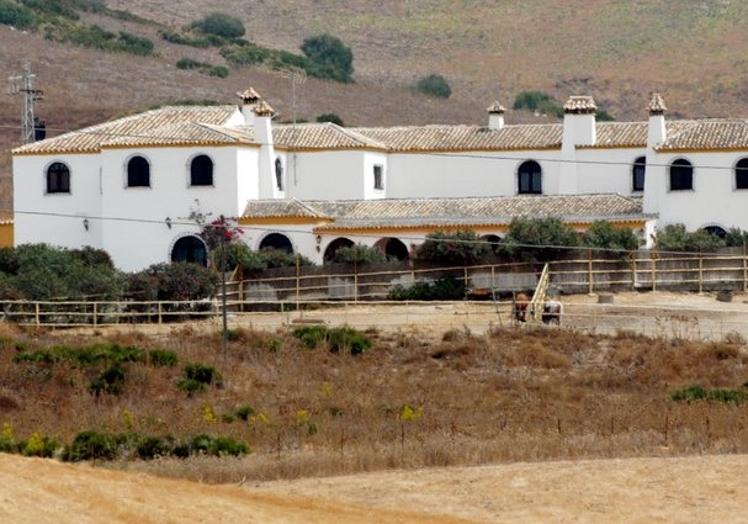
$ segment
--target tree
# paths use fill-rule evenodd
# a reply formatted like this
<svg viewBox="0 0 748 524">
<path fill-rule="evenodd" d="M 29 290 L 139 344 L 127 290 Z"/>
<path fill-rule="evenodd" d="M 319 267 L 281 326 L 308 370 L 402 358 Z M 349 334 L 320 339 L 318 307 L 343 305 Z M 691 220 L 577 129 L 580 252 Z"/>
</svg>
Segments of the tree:
<svg viewBox="0 0 748 524">
<path fill-rule="evenodd" d="M 341 117 L 334 113 L 324 113 L 319 115 L 316 119 L 317 122 L 322 123 L 328 122 L 335 124 L 339 126 L 344 127 L 344 123 Z"/>
<path fill-rule="evenodd" d="M 656 232 L 656 245 L 659 250 L 664 251 L 697 253 L 698 252 L 712 252 L 726 245 L 724 240 L 715 235 L 703 230 L 688 232 L 684 224 L 671 224 Z"/>
<path fill-rule="evenodd" d="M 626 227 L 622 228 L 616 228 L 609 221 L 600 220 L 592 223 L 583 236 L 583 244 L 587 246 L 613 250 L 619 250 L 622 252 L 636 250 L 639 246 L 639 240 L 631 229 Z"/>
<path fill-rule="evenodd" d="M 128 291 L 139 300 L 183 301 L 190 300 L 199 300 L 212 297 L 215 293 L 218 282 L 218 276 L 212 271 L 198 264 L 180 262 L 169 264 L 155 264 L 144 270 L 136 273 L 130 274 L 128 278 Z"/>
<path fill-rule="evenodd" d="M 557 258 L 564 252 L 564 247 L 575 247 L 579 245 L 579 235 L 569 226 L 558 218 L 516 218 L 510 223 L 507 234 L 500 248 L 501 251 L 511 256 L 523 259 L 545 261 Z"/>
<path fill-rule="evenodd" d="M 329 34 L 323 34 L 310 37 L 304 40 L 300 50 L 311 60 L 321 65 L 327 66 L 336 73 L 337 80 L 345 82 L 351 82 L 354 70 L 353 65 L 353 54 L 350 48 L 344 45 L 342 41 L 338 38 Z"/>
<path fill-rule="evenodd" d="M 540 91 L 521 91 L 516 97 L 513 105 L 513 109 L 523 109 L 536 112 L 553 115 L 559 118 L 563 116 L 563 108 L 561 104 L 548 94 Z"/>
<path fill-rule="evenodd" d="M 418 246 L 416 250 L 416 257 L 421 260 L 452 265 L 469 265 L 480 261 L 490 253 L 490 248 L 488 242 L 482 242 L 474 231 L 458 231 L 453 233 L 443 232 L 437 232 L 427 235 L 425 242 Z"/>
<path fill-rule="evenodd" d="M 362 244 L 356 244 L 348 247 L 343 247 L 336 250 L 333 261 L 337 263 L 358 264 L 357 265 L 383 263 L 387 261 L 386 255 L 380 250 L 374 247 L 370 247 Z"/>
<path fill-rule="evenodd" d="M 442 98 L 449 98 L 453 92 L 447 81 L 442 75 L 434 74 L 429 75 L 429 76 L 421 78 L 416 85 L 416 89 L 421 93 L 427 96 Z"/>
<path fill-rule="evenodd" d="M 226 14 L 218 12 L 214 12 L 206 16 L 200 20 L 193 23 L 191 27 L 198 30 L 203 33 L 210 34 L 226 38 L 238 38 L 244 36 L 246 32 L 245 28 L 241 20 L 236 17 Z"/>
</svg>

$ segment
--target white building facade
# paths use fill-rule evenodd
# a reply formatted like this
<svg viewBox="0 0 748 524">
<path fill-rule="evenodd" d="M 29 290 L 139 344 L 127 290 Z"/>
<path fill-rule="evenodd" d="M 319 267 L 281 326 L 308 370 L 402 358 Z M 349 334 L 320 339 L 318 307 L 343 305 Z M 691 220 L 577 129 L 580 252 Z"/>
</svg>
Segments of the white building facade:
<svg viewBox="0 0 748 524">
<path fill-rule="evenodd" d="M 656 227 L 671 223 L 683 223 L 690 229 L 707 228 L 716 233 L 733 227 L 748 228 L 748 123 L 744 120 L 666 121 L 664 101 L 656 94 L 650 103 L 648 122 L 596 122 L 596 106 L 591 97 L 570 97 L 562 124 L 506 125 L 503 108 L 497 102 L 489 108 L 488 125 L 428 126 L 380 128 L 344 128 L 331 124 L 274 125 L 272 108 L 251 88 L 241 94 L 240 106 L 164 107 L 26 145 L 13 151 L 15 244 L 43 242 L 73 248 L 87 245 L 107 250 L 122 270 L 137 270 L 154 263 L 182 260 L 205 262 L 206 256 L 196 217 L 233 217 L 244 226 L 246 244 L 253 248 L 274 247 L 303 254 L 316 262 L 323 262 L 330 246 L 340 239 L 374 245 L 401 255 L 433 230 L 468 228 L 492 238 L 500 237 L 514 216 L 558 216 L 581 230 L 597 218 L 635 229 L 648 244 Z"/>
</svg>

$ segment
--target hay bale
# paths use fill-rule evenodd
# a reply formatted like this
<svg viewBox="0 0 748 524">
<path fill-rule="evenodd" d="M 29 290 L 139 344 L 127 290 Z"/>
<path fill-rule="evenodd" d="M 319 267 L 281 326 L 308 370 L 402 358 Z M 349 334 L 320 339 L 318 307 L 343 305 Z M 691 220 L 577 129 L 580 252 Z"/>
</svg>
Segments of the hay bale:
<svg viewBox="0 0 748 524">
<path fill-rule="evenodd" d="M 732 291 L 719 291 L 716 296 L 716 300 L 722 302 L 732 302 L 733 298 L 733 294 Z"/>
</svg>

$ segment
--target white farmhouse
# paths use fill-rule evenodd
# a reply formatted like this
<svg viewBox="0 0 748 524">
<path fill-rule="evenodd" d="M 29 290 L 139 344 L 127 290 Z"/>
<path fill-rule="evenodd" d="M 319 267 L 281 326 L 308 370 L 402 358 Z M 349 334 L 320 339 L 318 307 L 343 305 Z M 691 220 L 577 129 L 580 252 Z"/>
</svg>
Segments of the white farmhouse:
<svg viewBox="0 0 748 524">
<path fill-rule="evenodd" d="M 206 260 L 206 251 L 191 217 L 196 213 L 237 218 L 244 227 L 246 241 L 252 248 L 275 247 L 300 253 L 320 263 L 338 246 L 358 242 L 377 246 L 401 258 L 430 231 L 471 228 L 490 238 L 500 237 L 515 216 L 558 216 L 582 230 L 594 219 L 605 219 L 636 230 L 647 243 L 657 224 L 679 222 L 720 233 L 733 226 L 747 229 L 748 177 L 748 122 L 741 120 L 665 121 L 665 103 L 655 94 L 645 122 L 596 122 L 596 104 L 590 96 L 572 96 L 566 104 L 563 124 L 506 125 L 503 106 L 495 102 L 489 109 L 488 125 L 445 125 L 379 128 L 345 128 L 332 124 L 274 125 L 272 108 L 251 88 L 242 93 L 240 106 L 166 107 L 123 118 L 27 145 L 13 151 L 15 230 L 15 244 L 42 242 L 68 247 L 93 246 L 107 250 L 121 269 L 133 270 L 166 260 Z"/>
</svg>

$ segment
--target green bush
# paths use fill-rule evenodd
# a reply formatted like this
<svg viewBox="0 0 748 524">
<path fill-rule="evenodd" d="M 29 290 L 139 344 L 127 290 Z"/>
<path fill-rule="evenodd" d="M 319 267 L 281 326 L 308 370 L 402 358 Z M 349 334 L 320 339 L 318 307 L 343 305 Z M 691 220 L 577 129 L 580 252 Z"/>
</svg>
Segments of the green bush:
<svg viewBox="0 0 748 524">
<path fill-rule="evenodd" d="M 728 403 L 733 403 L 738 404 L 744 401 L 748 400 L 748 392 L 742 390 L 732 389 L 706 389 L 698 385 L 694 385 L 676 391 L 671 394 L 671 400 L 678 402 L 687 402 L 702 401 Z"/>
<path fill-rule="evenodd" d="M 358 355 L 371 347 L 371 341 L 362 333 L 352 328 L 346 326 L 342 327 L 330 328 L 323 326 L 304 326 L 296 328 L 292 331 L 292 335 L 301 341 L 307 348 L 312 349 L 316 348 L 324 343 L 328 344 L 331 352 L 348 351 L 353 355 Z"/>
<path fill-rule="evenodd" d="M 179 59 L 176 63 L 176 67 L 179 69 L 186 70 L 196 69 L 201 67 L 205 64 L 187 57 Z"/>
<path fill-rule="evenodd" d="M 748 232 L 743 230 L 739 228 L 733 227 L 728 230 L 724 240 L 726 247 L 742 247 L 748 243 Z"/>
<path fill-rule="evenodd" d="M 323 123 L 332 123 L 342 127 L 344 127 L 344 123 L 341 117 L 334 113 L 324 113 L 317 116 L 316 122 Z"/>
<path fill-rule="evenodd" d="M 125 383 L 125 370 L 118 364 L 114 364 L 103 371 L 89 384 L 89 392 L 97 397 L 102 394 L 107 394 L 117 396 L 121 394 Z"/>
<path fill-rule="evenodd" d="M 450 276 L 443 277 L 432 283 L 426 282 L 419 282 L 407 287 L 399 285 L 393 288 L 388 295 L 389 300 L 433 301 L 450 300 L 464 300 L 467 290 L 463 280 L 459 280 L 450 275 Z"/>
<path fill-rule="evenodd" d="M 559 219 L 555 218 L 516 218 L 510 223 L 507 234 L 500 247 L 500 252 L 519 259 L 545 261 L 556 259 L 567 251 L 563 247 L 575 247 L 579 245 L 579 235 L 568 225 Z"/>
<path fill-rule="evenodd" d="M 93 431 L 83 431 L 76 436 L 71 444 L 65 448 L 64 457 L 65 460 L 75 462 L 87 460 L 114 460 L 118 454 L 118 444 L 115 436 Z"/>
<path fill-rule="evenodd" d="M 311 260 L 302 255 L 288 253 L 285 251 L 273 248 L 264 248 L 259 251 L 258 254 L 263 265 L 268 269 L 288 267 L 295 267 L 297 263 L 297 257 L 299 266 L 310 266 L 314 265 Z"/>
<path fill-rule="evenodd" d="M 417 82 L 416 87 L 417 91 L 427 96 L 439 98 L 449 98 L 452 93 L 451 87 L 445 78 L 441 75 L 435 74 L 430 75 L 422 78 Z"/>
<path fill-rule="evenodd" d="M 137 457 L 143 460 L 151 460 L 158 457 L 165 457 L 173 454 L 174 448 L 176 444 L 173 438 L 169 436 L 160 437 L 152 436 L 147 436 L 140 439 L 135 449 Z"/>
<path fill-rule="evenodd" d="M 31 351 L 27 348 L 18 349 L 13 361 L 52 364 L 64 361 L 76 367 L 84 368 L 102 365 L 111 365 L 132 362 L 146 362 L 146 352 L 140 348 L 129 346 L 122 346 L 111 343 L 101 343 L 85 346 L 68 346 L 60 345 L 47 349 Z"/>
<path fill-rule="evenodd" d="M 335 253 L 333 261 L 337 263 L 356 264 L 361 265 L 383 263 L 387 261 L 387 257 L 380 249 L 360 244 L 355 244 L 351 246 L 339 248 Z"/>
<path fill-rule="evenodd" d="M 162 39 L 170 43 L 178 45 L 184 45 L 199 48 L 206 48 L 211 46 L 211 40 L 203 37 L 194 37 L 185 35 L 174 31 L 166 30 L 162 30 L 160 33 Z"/>
<path fill-rule="evenodd" d="M 459 231 L 454 233 L 438 232 L 428 234 L 425 241 L 416 248 L 416 257 L 420 260 L 449 265 L 470 265 L 481 261 L 490 254 L 490 248 L 488 244 L 481 241 L 474 231 Z"/>
<path fill-rule="evenodd" d="M 629 227 L 617 228 L 607 221 L 594 221 L 584 234 L 582 243 L 586 246 L 616 250 L 621 250 L 624 257 L 626 251 L 631 251 L 636 250 L 639 246 L 639 239 Z"/>
<path fill-rule="evenodd" d="M 78 20 L 79 16 L 76 9 L 83 9 L 82 3 L 69 0 L 20 0 L 21 3 L 38 13 L 41 13 L 55 17 L 60 16 L 74 20 Z"/>
<path fill-rule="evenodd" d="M 187 70 L 197 70 L 201 73 L 216 77 L 225 78 L 229 76 L 229 69 L 224 66 L 215 66 L 209 63 L 200 62 L 190 58 L 182 58 L 176 62 L 176 66 L 178 69 Z"/>
<path fill-rule="evenodd" d="M 184 376 L 177 383 L 177 388 L 190 394 L 204 391 L 209 386 L 222 387 L 222 376 L 214 367 L 197 363 L 190 363 L 185 366 L 183 370 Z"/>
<path fill-rule="evenodd" d="M 220 278 L 214 272 L 198 264 L 180 262 L 169 264 L 155 264 L 142 271 L 128 275 L 128 293 L 140 300 L 181 301 L 200 300 L 212 297 L 215 293 Z"/>
<path fill-rule="evenodd" d="M 65 23 L 58 23 L 45 26 L 45 34 L 48 39 L 60 42 L 69 42 L 84 47 L 112 52 L 123 52 L 141 56 L 147 56 L 152 54 L 154 47 L 153 42 L 146 38 L 123 31 L 116 33 L 106 30 L 99 26 L 71 22 Z"/>
<path fill-rule="evenodd" d="M 522 91 L 516 97 L 512 108 L 519 110 L 523 109 L 535 112 L 552 115 L 559 118 L 563 117 L 564 112 L 561 104 L 548 94 L 540 91 Z"/>
<path fill-rule="evenodd" d="M 30 28 L 36 24 L 36 18 L 33 11 L 24 6 L 19 5 L 15 2 L 10 0 L 0 0 L 0 24 L 12 26 L 21 29 Z"/>
<path fill-rule="evenodd" d="M 255 410 L 251 406 L 247 405 L 241 405 L 236 408 L 233 413 L 233 416 L 239 419 L 244 421 L 248 421 L 250 417 L 255 414 Z"/>
<path fill-rule="evenodd" d="M 245 444 L 228 437 L 215 437 L 205 434 L 201 434 L 194 437 L 189 444 L 189 449 L 191 453 L 199 453 L 216 456 L 241 456 L 250 452 L 249 447 Z"/>
<path fill-rule="evenodd" d="M 209 76 L 223 78 L 227 78 L 229 75 L 229 70 L 227 67 L 220 65 L 216 66 L 212 66 L 206 70 Z"/>
<path fill-rule="evenodd" d="M 244 25 L 239 18 L 223 13 L 215 12 L 206 16 L 200 20 L 193 23 L 191 27 L 203 33 L 226 38 L 236 38 L 244 36 L 246 32 Z"/>
<path fill-rule="evenodd" d="M 17 447 L 18 451 L 24 456 L 49 458 L 53 457 L 56 451 L 61 447 L 58 441 L 50 437 L 37 432 L 31 435 L 29 439 L 20 442 Z"/>
<path fill-rule="evenodd" d="M 175 351 L 167 350 L 161 350 L 157 349 L 148 351 L 148 361 L 151 366 L 156 367 L 174 367 L 178 362 L 178 357 Z"/>
<path fill-rule="evenodd" d="M 656 245 L 658 249 L 662 251 L 683 252 L 712 252 L 726 245 L 724 240 L 704 230 L 689 232 L 683 224 L 671 224 L 656 232 Z"/>
<path fill-rule="evenodd" d="M 306 38 L 301 45 L 301 49 L 305 56 L 317 64 L 330 69 L 331 78 L 341 82 L 351 82 L 354 70 L 353 65 L 353 55 L 351 49 L 343 44 L 343 42 L 338 38 L 329 34 L 322 34 Z"/>
</svg>

